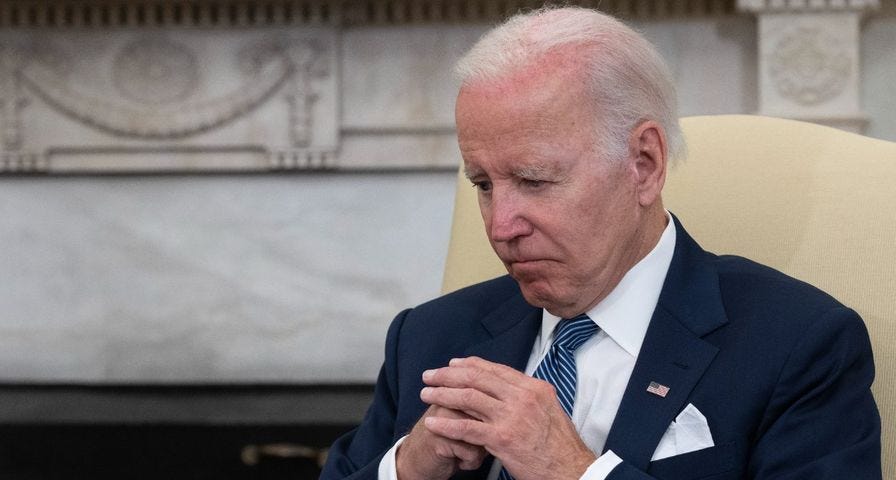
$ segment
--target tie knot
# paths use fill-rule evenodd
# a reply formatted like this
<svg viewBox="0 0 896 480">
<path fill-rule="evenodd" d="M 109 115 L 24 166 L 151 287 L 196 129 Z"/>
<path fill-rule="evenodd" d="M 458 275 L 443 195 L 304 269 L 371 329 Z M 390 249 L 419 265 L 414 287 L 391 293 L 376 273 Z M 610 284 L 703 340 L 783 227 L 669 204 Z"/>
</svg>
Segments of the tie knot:
<svg viewBox="0 0 896 480">
<path fill-rule="evenodd" d="M 570 351 L 574 351 L 586 341 L 594 335 L 598 328 L 596 324 L 585 313 L 571 319 L 564 319 L 559 322 L 555 329 L 555 336 L 553 345 L 566 349 Z"/>
</svg>

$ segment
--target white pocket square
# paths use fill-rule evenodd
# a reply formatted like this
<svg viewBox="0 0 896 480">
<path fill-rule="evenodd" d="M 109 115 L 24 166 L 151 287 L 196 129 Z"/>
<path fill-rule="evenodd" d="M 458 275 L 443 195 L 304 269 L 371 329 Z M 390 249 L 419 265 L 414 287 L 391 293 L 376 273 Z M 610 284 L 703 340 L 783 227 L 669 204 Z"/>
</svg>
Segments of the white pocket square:
<svg viewBox="0 0 896 480">
<path fill-rule="evenodd" d="M 654 461 L 703 449 L 715 446 L 712 437 L 706 418 L 694 405 L 689 403 L 670 425 L 658 444 L 651 461 Z"/>
</svg>

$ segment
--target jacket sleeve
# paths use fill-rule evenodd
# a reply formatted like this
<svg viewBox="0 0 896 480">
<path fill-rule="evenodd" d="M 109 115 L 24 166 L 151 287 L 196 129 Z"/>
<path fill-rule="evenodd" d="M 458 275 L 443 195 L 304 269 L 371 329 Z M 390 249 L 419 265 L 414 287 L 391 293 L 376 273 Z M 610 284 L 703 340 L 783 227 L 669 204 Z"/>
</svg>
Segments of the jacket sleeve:
<svg viewBox="0 0 896 480">
<path fill-rule="evenodd" d="M 358 427 L 336 440 L 330 449 L 320 479 L 325 480 L 347 479 L 356 480 L 366 479 L 376 480 L 379 463 L 385 452 L 389 450 L 396 440 L 395 424 L 397 412 L 397 352 L 401 327 L 409 311 L 405 310 L 394 319 L 387 334 L 384 363 L 379 373 L 372 404 L 368 409 L 362 422 Z"/>
<path fill-rule="evenodd" d="M 870 389 L 874 378 L 874 362 L 869 338 L 862 319 L 852 310 L 840 306 L 812 323 L 792 352 L 782 371 L 764 415 L 748 466 L 748 475 L 753 478 L 799 479 L 810 478 L 821 480 L 845 479 L 881 479 L 880 444 L 880 417 Z"/>
<path fill-rule="evenodd" d="M 743 478 L 758 480 L 832 480 L 848 478 L 855 480 L 881 480 L 880 417 L 870 389 L 874 376 L 874 365 L 870 342 L 863 322 L 854 311 L 841 307 L 829 311 L 815 321 L 804 331 L 783 366 L 765 410 L 759 417 L 759 424 L 755 437 L 748 442 L 745 471 L 740 471 L 735 463 L 726 471 L 717 471 L 712 479 Z M 649 467 L 646 473 L 625 462 L 625 458 L 610 474 L 607 480 L 647 480 L 668 477 Z M 698 470 L 701 466 L 691 465 Z"/>
</svg>

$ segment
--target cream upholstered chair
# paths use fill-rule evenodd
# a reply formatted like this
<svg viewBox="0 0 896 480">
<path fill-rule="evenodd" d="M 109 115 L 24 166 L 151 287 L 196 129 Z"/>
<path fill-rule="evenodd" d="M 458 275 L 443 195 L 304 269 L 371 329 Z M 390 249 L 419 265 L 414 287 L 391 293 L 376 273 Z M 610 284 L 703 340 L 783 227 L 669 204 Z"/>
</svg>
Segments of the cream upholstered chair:
<svg viewBox="0 0 896 480">
<path fill-rule="evenodd" d="M 730 115 L 693 117 L 681 119 L 689 150 L 687 158 L 669 172 L 664 193 L 664 202 L 704 248 L 717 253 L 731 253 L 746 256 L 822 288 L 861 314 L 871 332 L 877 375 L 873 390 L 882 415 L 884 478 L 896 479 L 896 144 L 807 123 L 759 116 Z M 506 273 L 485 239 L 474 191 L 461 175 L 458 185 L 452 231 L 443 284 L 445 292 Z"/>
</svg>

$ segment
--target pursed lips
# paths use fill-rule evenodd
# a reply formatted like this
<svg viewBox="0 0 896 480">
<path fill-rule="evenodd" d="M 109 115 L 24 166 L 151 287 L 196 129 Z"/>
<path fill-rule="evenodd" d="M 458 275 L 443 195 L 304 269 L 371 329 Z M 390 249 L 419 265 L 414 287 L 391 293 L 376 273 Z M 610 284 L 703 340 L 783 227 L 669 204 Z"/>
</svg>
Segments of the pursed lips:
<svg viewBox="0 0 896 480">
<path fill-rule="evenodd" d="M 517 248 L 504 248 L 502 249 L 496 248 L 496 252 L 504 264 L 508 269 L 513 267 L 520 268 L 533 268 L 538 265 L 550 262 L 557 262 L 558 260 L 549 256 L 539 256 L 528 254 L 524 254 Z"/>
<path fill-rule="evenodd" d="M 545 259 L 535 258 L 533 259 L 517 259 L 509 260 L 508 263 L 513 264 L 524 264 L 545 261 Z"/>
<path fill-rule="evenodd" d="M 524 268 L 541 264 L 546 262 L 550 262 L 551 260 L 543 258 L 527 258 L 523 259 L 517 259 L 505 260 L 504 263 L 509 267 L 520 267 Z"/>
</svg>

